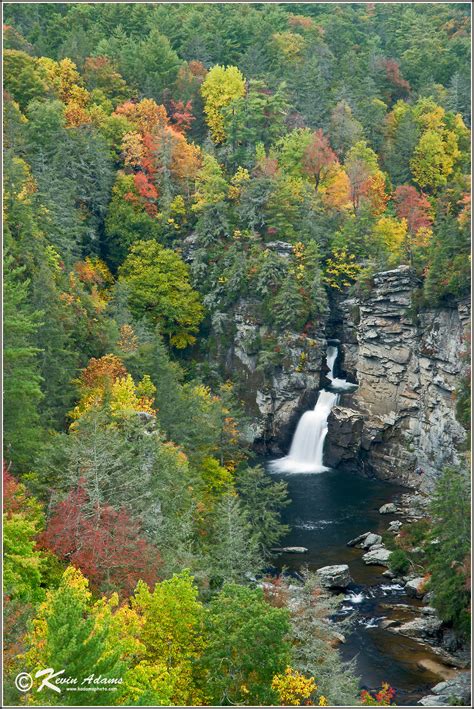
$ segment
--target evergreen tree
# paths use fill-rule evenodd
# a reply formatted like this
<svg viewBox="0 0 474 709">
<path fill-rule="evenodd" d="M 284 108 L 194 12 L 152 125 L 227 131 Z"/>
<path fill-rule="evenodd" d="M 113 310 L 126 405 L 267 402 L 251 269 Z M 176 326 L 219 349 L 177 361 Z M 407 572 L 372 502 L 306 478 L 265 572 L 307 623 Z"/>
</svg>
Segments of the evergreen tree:
<svg viewBox="0 0 474 709">
<path fill-rule="evenodd" d="M 4 257 L 4 349 L 3 392 L 4 414 L 4 455 L 7 461 L 12 461 L 16 468 L 22 471 L 28 470 L 42 440 L 42 425 L 39 413 L 39 405 L 43 395 L 41 389 L 42 380 L 40 374 L 38 360 L 39 349 L 34 345 L 39 326 L 44 314 L 33 310 L 29 304 L 29 281 L 24 279 L 25 268 L 17 266 L 14 259 L 7 251 Z"/>
<path fill-rule="evenodd" d="M 331 706 L 350 706 L 357 703 L 358 687 L 358 680 L 354 673 L 354 665 L 341 662 L 340 656 L 334 646 L 334 630 L 326 619 L 334 607 L 335 601 L 322 592 L 314 575 L 306 574 L 299 596 L 298 607 L 292 612 L 290 621 L 291 655 L 291 666 L 305 675 L 317 678 L 318 689 L 327 699 Z M 344 628 L 339 624 L 338 631 Z"/>
<path fill-rule="evenodd" d="M 272 549 L 289 530 L 288 526 L 282 523 L 280 517 L 282 509 L 290 503 L 287 494 L 287 485 L 284 481 L 273 482 L 261 466 L 244 468 L 236 474 L 236 487 L 240 497 L 243 510 L 247 513 L 248 519 L 252 521 L 252 526 L 255 531 L 254 535 L 258 545 L 260 554 L 264 557 L 270 555 Z"/>
<path fill-rule="evenodd" d="M 289 630 L 288 621 L 288 613 L 285 609 L 273 608 L 267 604 L 260 589 L 252 589 L 228 583 L 217 596 L 213 598 L 207 608 L 205 622 L 207 646 L 203 664 L 207 674 L 207 686 L 212 704 L 218 705 L 227 704 L 273 705 L 277 703 L 277 697 L 271 686 L 272 678 L 288 665 L 290 648 L 285 639 Z"/>
<path fill-rule="evenodd" d="M 429 585 L 433 592 L 433 604 L 444 621 L 453 624 L 454 628 L 463 636 L 468 636 L 470 631 L 470 539 L 471 535 L 470 524 L 470 501 L 469 478 L 464 470 L 447 468 L 437 482 L 435 493 L 430 508 L 432 519 L 431 535 L 433 543 L 428 546 L 428 567 L 431 574 Z"/>
<path fill-rule="evenodd" d="M 244 582 L 259 570 L 261 563 L 259 556 L 258 542 L 252 532 L 252 528 L 247 514 L 236 496 L 226 495 L 218 502 L 214 511 L 214 524 L 212 536 L 212 545 L 209 551 L 212 583 L 217 586 L 227 582 Z"/>
<path fill-rule="evenodd" d="M 57 589 L 48 592 L 46 601 L 41 607 L 39 616 L 33 623 L 33 629 L 28 639 L 29 649 L 26 655 L 28 665 L 32 673 L 50 667 L 56 670 L 63 669 L 66 677 L 77 678 L 76 691 L 62 691 L 60 702 L 69 705 L 85 704 L 102 705 L 109 701 L 111 692 L 102 686 L 87 683 L 83 684 L 82 680 L 91 676 L 113 679 L 120 679 L 125 669 L 124 663 L 120 660 L 118 647 L 111 649 L 109 645 L 110 624 L 107 618 L 100 620 L 100 608 L 93 607 L 87 580 L 78 570 L 71 566 L 67 568 Z M 59 700 L 57 693 L 45 686 L 43 699 L 55 703 Z M 88 686 L 96 686 L 98 691 L 86 691 Z"/>
</svg>

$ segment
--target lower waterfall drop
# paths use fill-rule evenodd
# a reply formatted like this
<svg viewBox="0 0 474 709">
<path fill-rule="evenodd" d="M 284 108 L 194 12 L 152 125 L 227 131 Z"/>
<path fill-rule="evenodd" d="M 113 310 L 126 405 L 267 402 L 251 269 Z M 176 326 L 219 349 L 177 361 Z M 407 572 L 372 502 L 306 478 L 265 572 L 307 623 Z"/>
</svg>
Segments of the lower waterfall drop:
<svg viewBox="0 0 474 709">
<path fill-rule="evenodd" d="M 338 402 L 339 397 L 337 390 L 341 391 L 353 389 L 354 385 L 345 380 L 334 377 L 334 368 L 338 352 L 337 346 L 328 345 L 326 360 L 329 371 L 328 376 L 332 386 L 336 391 L 321 389 L 314 410 L 306 411 L 301 417 L 296 428 L 288 455 L 280 459 L 270 462 L 269 469 L 274 472 L 299 473 L 319 473 L 329 470 L 323 463 L 324 444 L 328 430 L 328 418 L 332 409 Z"/>
</svg>

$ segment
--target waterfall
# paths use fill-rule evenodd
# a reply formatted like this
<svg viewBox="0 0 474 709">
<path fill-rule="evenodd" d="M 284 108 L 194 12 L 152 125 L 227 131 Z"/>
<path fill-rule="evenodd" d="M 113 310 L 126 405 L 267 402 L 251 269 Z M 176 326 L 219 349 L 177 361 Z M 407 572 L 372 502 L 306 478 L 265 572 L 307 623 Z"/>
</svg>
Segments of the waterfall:
<svg viewBox="0 0 474 709">
<path fill-rule="evenodd" d="M 338 378 L 334 376 L 334 368 L 338 353 L 338 348 L 333 345 L 329 345 L 327 349 L 326 361 L 329 370 L 328 374 L 328 378 L 331 382 L 331 387 L 340 391 L 346 391 L 353 390 L 356 386 L 346 380 Z"/>
<path fill-rule="evenodd" d="M 293 437 L 290 450 L 288 455 L 270 463 L 270 470 L 277 472 L 300 473 L 319 473 L 329 469 L 323 465 L 324 444 L 328 430 L 328 417 L 333 407 L 337 404 L 339 397 L 337 390 L 350 390 L 356 386 L 344 380 L 334 377 L 334 368 L 338 353 L 337 346 L 329 345 L 327 349 L 326 360 L 329 371 L 328 378 L 331 382 L 331 388 L 337 391 L 333 391 L 325 389 L 321 390 L 314 409 L 304 413 L 300 419 Z"/>
</svg>

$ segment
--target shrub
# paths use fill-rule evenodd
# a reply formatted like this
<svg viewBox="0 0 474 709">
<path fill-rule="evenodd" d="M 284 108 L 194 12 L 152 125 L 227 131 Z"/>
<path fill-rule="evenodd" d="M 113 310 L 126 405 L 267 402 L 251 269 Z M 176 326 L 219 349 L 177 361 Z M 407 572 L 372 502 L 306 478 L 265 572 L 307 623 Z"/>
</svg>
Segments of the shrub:
<svg viewBox="0 0 474 709">
<path fill-rule="evenodd" d="M 406 553 L 402 549 L 397 549 L 391 553 L 389 562 L 391 571 L 396 574 L 405 574 L 408 570 L 410 566 L 410 561 Z"/>
</svg>

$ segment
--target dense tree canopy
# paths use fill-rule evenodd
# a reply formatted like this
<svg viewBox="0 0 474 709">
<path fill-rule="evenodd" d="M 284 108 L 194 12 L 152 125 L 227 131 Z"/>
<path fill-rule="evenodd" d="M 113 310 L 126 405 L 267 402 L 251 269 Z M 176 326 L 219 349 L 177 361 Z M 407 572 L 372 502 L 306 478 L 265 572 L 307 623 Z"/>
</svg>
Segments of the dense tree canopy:
<svg viewBox="0 0 474 709">
<path fill-rule="evenodd" d="M 261 334 L 246 345 L 263 395 L 290 355 L 292 337 L 314 346 L 333 296 L 370 283 L 371 273 L 408 262 L 419 277 L 418 307 L 450 306 L 469 292 L 470 165 L 469 10 L 466 4 L 240 4 L 8 3 L 4 12 L 4 204 L 5 208 L 4 313 L 5 604 L 7 656 L 5 681 L 8 703 L 18 704 L 21 697 L 13 682 L 18 671 L 64 666 L 69 673 L 123 677 L 116 699 L 126 705 L 326 703 L 346 706 L 357 701 L 357 682 L 334 648 L 335 635 L 324 620 L 332 611 L 317 584 L 303 583 L 299 617 L 258 588 L 272 549 L 288 531 L 280 515 L 287 502 L 286 483 L 274 481 L 251 459 L 245 392 L 253 383 L 226 365 L 240 307 L 245 300 Z M 463 524 L 456 514 L 442 530 L 451 499 L 466 492 L 462 477 L 443 478 L 432 510 L 441 543 L 430 559 L 435 604 L 445 619 L 465 631 L 465 540 L 454 540 Z M 68 693 L 68 702 L 107 704 L 111 696 L 105 691 Z M 48 689 L 49 704 L 62 701 Z"/>
</svg>

